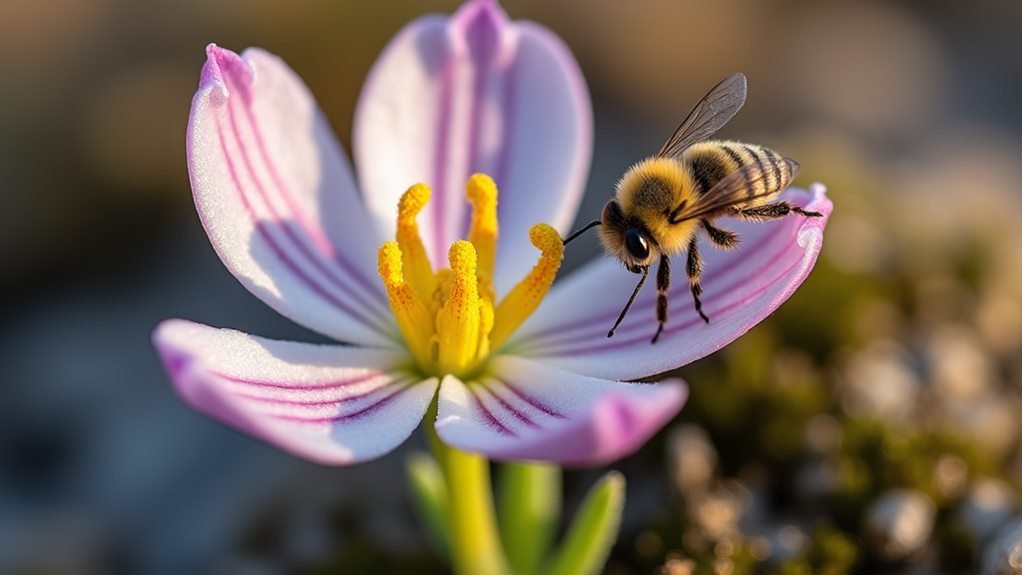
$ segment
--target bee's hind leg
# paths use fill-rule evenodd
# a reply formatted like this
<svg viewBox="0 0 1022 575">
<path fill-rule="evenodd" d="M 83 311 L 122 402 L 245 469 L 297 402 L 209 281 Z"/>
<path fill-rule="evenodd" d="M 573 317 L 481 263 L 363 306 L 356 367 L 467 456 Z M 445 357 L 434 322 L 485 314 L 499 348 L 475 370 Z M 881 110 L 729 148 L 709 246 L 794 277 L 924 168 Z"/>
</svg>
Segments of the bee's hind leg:
<svg viewBox="0 0 1022 575">
<path fill-rule="evenodd" d="M 792 206 L 792 212 L 799 214 L 805 217 L 810 217 L 814 218 L 821 217 L 824 215 L 822 213 L 814 211 L 807 211 L 800 207 L 796 206 Z"/>
<path fill-rule="evenodd" d="M 700 284 L 700 280 L 702 268 L 702 262 L 699 254 L 697 241 L 695 235 L 689 242 L 687 253 L 686 272 L 689 280 L 690 288 L 694 301 L 695 308 L 700 317 L 708 324 L 710 320 L 702 310 L 702 303 L 700 299 L 702 288 Z"/>
<path fill-rule="evenodd" d="M 807 211 L 800 207 L 792 205 L 785 201 L 778 201 L 759 206 L 737 210 L 736 214 L 741 217 L 752 220 L 758 221 L 783 218 L 791 213 L 795 213 L 807 217 L 822 217 L 821 213 L 813 211 Z"/>
</svg>

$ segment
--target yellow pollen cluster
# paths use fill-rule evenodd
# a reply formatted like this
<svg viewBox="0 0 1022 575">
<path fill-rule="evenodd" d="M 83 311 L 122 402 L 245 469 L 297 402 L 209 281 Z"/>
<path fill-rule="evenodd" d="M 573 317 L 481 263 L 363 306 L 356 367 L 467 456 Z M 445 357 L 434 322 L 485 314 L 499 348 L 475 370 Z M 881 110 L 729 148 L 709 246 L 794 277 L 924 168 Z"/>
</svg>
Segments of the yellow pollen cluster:
<svg viewBox="0 0 1022 575">
<path fill-rule="evenodd" d="M 419 234 L 416 217 L 429 201 L 431 191 L 425 184 L 417 184 L 408 189 L 399 201 L 396 241 L 383 244 L 378 253 L 378 272 L 387 290 L 390 305 L 409 350 L 424 373 L 439 376 L 450 374 L 464 376 L 479 368 L 487 358 L 539 305 L 555 278 L 563 258 L 563 243 L 557 231 L 545 224 L 536 224 L 529 232 L 531 243 L 541 251 L 540 259 L 530 272 L 497 304 L 491 280 L 495 266 L 498 234 L 497 213 L 497 189 L 492 179 L 484 174 L 475 174 L 467 182 L 466 195 L 473 208 L 468 240 L 455 241 L 448 251 L 449 267 L 434 272 Z"/>
</svg>

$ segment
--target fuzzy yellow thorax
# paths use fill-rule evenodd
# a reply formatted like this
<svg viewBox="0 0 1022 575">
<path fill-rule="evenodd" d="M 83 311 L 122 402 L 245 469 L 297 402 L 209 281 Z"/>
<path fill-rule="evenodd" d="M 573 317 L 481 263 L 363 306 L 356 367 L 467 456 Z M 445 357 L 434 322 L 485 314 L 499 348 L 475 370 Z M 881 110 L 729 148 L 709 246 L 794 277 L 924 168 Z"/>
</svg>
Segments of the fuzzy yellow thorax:
<svg viewBox="0 0 1022 575">
<path fill-rule="evenodd" d="M 437 376 L 449 374 L 464 376 L 483 366 L 491 351 L 498 348 L 536 309 L 554 281 L 563 257 L 563 243 L 557 231 L 547 224 L 536 224 L 529 232 L 529 240 L 541 253 L 538 262 L 528 274 L 498 302 L 491 280 L 497 260 L 497 188 L 490 176 L 475 174 L 467 181 L 466 194 L 473 209 L 467 240 L 458 240 L 448 248 L 448 267 L 434 272 L 419 234 L 416 217 L 430 200 L 431 191 L 425 184 L 417 184 L 408 189 L 399 200 L 396 241 L 383 244 L 378 251 L 378 271 L 387 291 L 390 305 L 409 351 L 423 374 Z"/>
</svg>

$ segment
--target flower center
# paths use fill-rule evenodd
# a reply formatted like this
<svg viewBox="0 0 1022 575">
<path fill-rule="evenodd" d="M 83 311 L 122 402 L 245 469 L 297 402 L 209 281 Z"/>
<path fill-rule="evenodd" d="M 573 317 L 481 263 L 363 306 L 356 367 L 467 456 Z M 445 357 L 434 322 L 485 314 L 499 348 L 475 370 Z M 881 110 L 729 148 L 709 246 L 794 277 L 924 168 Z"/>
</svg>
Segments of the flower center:
<svg viewBox="0 0 1022 575">
<path fill-rule="evenodd" d="M 497 299 L 491 280 L 495 266 L 498 233 L 496 185 L 490 177 L 475 173 L 466 185 L 467 197 L 473 209 L 468 239 L 455 241 L 448 251 L 449 267 L 434 272 L 419 234 L 416 217 L 429 201 L 432 192 L 425 184 L 417 184 L 408 189 L 399 200 L 396 241 L 384 243 L 378 251 L 378 271 L 387 291 L 390 305 L 408 348 L 421 370 L 428 375 L 467 375 L 480 368 L 492 350 L 497 349 L 538 306 L 554 281 L 563 257 L 563 243 L 557 231 L 547 224 L 539 223 L 529 230 L 530 241 L 541 253 L 538 262 L 526 276 L 496 304 Z"/>
</svg>

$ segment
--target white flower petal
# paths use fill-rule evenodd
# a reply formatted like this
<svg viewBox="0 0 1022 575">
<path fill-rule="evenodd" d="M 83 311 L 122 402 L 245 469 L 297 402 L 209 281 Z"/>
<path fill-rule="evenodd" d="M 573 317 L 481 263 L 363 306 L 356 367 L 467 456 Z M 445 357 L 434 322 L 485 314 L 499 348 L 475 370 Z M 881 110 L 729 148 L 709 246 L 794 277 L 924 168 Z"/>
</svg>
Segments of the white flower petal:
<svg viewBox="0 0 1022 575">
<path fill-rule="evenodd" d="M 655 345 L 650 341 L 657 328 L 655 309 L 656 291 L 650 280 L 612 339 L 606 336 L 634 287 L 637 276 L 626 271 L 618 262 L 607 259 L 593 262 L 556 285 L 540 307 L 513 337 L 506 353 L 530 357 L 577 373 L 616 379 L 636 379 L 671 370 L 708 355 L 736 339 L 777 309 L 808 276 L 822 247 L 823 233 L 832 205 L 821 185 L 814 185 L 811 192 L 790 189 L 783 197 L 825 215 L 821 218 L 805 218 L 795 215 L 774 222 L 754 223 L 721 220 L 719 226 L 742 234 L 742 247 L 730 252 L 721 252 L 702 242 L 704 262 L 702 307 L 711 320 L 707 326 L 696 313 L 684 273 L 684 259 L 675 263 L 669 299 L 669 318 L 664 334 Z"/>
<path fill-rule="evenodd" d="M 393 322 L 382 287 L 375 274 L 375 249 L 380 243 L 357 194 L 349 165 L 310 93 L 298 77 L 278 58 L 258 49 L 249 49 L 241 56 L 211 45 L 193 103 L 188 129 L 188 166 L 197 209 L 211 242 L 227 268 L 255 295 L 284 315 L 309 328 L 346 342 L 380 345 L 392 342 Z"/>
<path fill-rule="evenodd" d="M 444 442 L 463 450 L 479 452 L 496 459 L 528 459 L 552 461 L 568 465 L 596 465 L 624 457 L 635 451 L 680 410 L 687 396 L 687 386 L 676 380 L 652 384 L 620 382 L 587 377 L 521 358 L 501 357 L 494 360 L 490 371 L 495 374 L 467 384 L 450 375 L 443 380 L 438 401 L 437 432 Z"/>
<path fill-rule="evenodd" d="M 495 3 L 477 0 L 468 2 L 452 17 L 429 16 L 410 23 L 391 41 L 366 79 L 355 115 L 354 138 L 355 157 L 366 200 L 380 227 L 391 235 L 395 225 L 395 207 L 401 192 L 418 181 L 432 186 L 434 197 L 419 218 L 424 241 L 435 265 L 446 266 L 446 251 L 451 242 L 465 236 L 469 216 L 463 188 L 470 174 L 481 171 L 493 176 L 499 187 L 500 246 L 497 262 L 497 288 L 505 291 L 527 271 L 536 258 L 528 243 L 528 228 L 539 222 L 549 222 L 563 233 L 572 223 L 584 186 L 591 155 L 591 108 L 585 82 L 571 53 L 553 33 L 531 22 L 511 22 Z"/>
<path fill-rule="evenodd" d="M 269 340 L 230 330 L 214 328 L 182 320 L 166 320 L 153 333 L 154 343 L 178 393 L 197 410 L 231 426 L 306 459 L 329 465 L 347 465 L 382 456 L 401 444 L 419 424 L 437 388 L 437 379 L 423 380 L 398 368 L 408 359 L 398 351 L 307 344 Z"/>
</svg>

